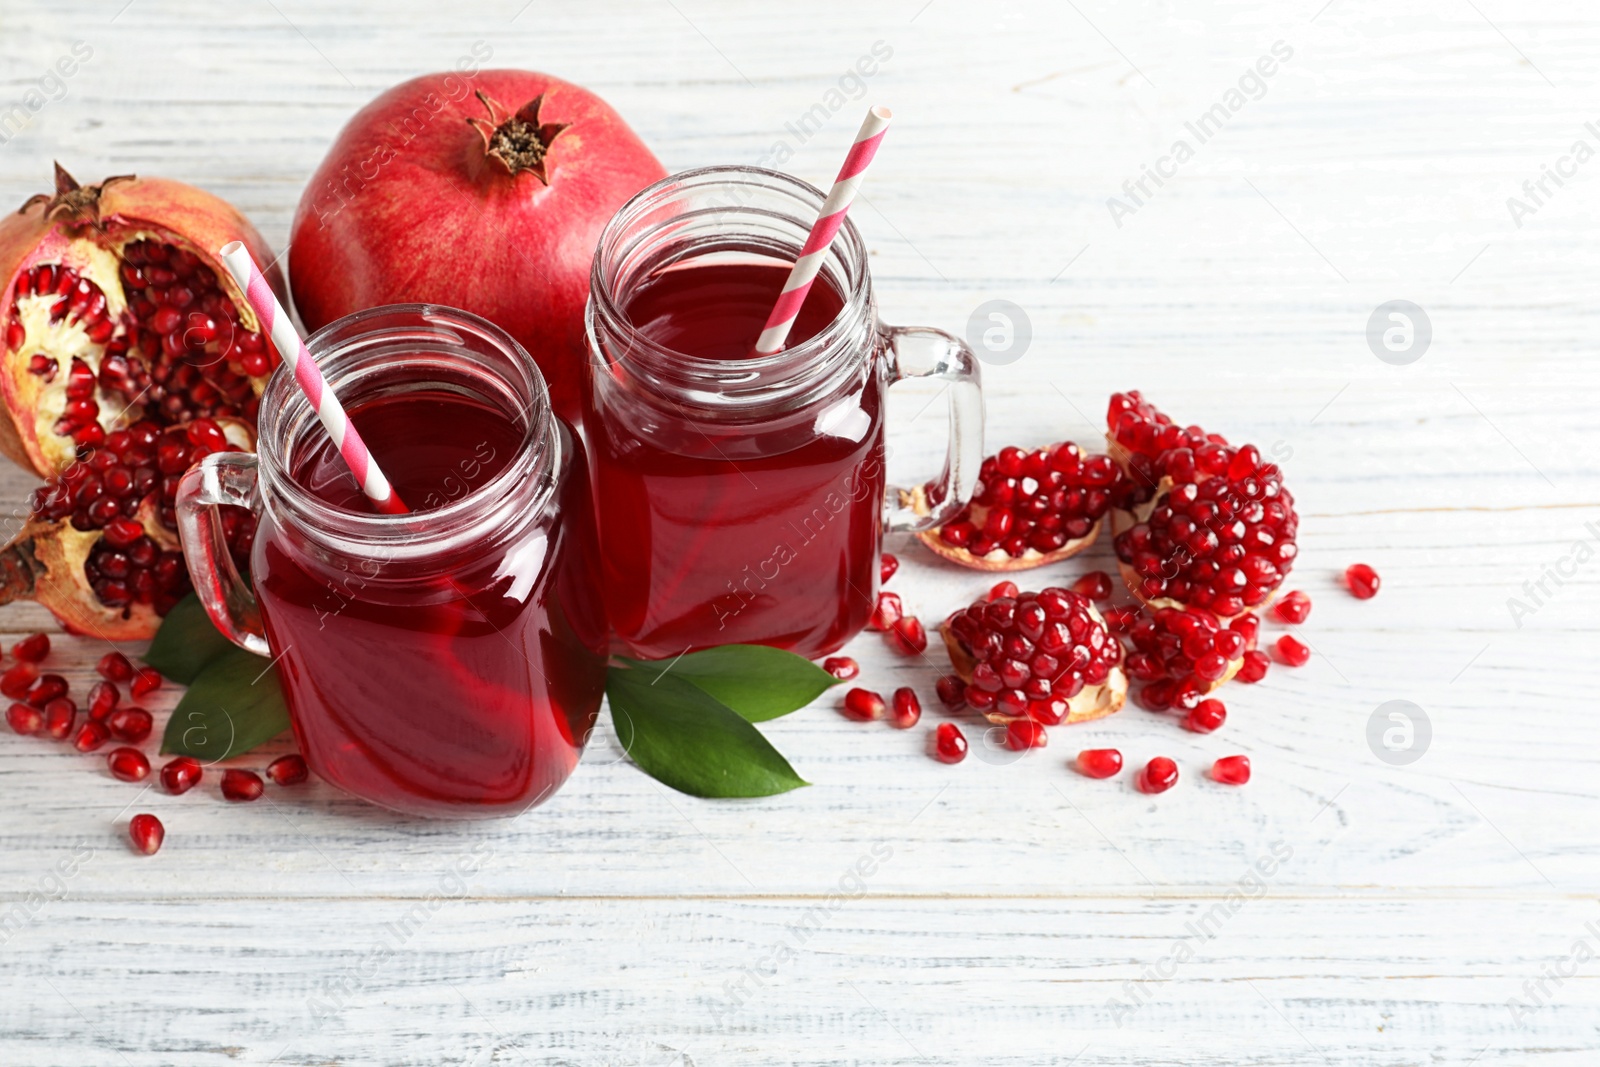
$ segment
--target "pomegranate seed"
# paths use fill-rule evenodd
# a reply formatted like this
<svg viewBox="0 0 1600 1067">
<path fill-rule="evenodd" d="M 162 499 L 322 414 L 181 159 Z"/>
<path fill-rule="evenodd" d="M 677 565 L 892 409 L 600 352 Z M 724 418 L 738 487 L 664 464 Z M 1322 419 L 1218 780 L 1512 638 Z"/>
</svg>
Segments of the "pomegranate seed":
<svg viewBox="0 0 1600 1067">
<path fill-rule="evenodd" d="M 1194 732 L 1201 733 L 1210 733 L 1222 726 L 1226 718 L 1226 707 L 1220 700 L 1212 698 L 1203 700 L 1190 711 L 1184 722 L 1185 727 Z"/>
<path fill-rule="evenodd" d="M 903 655 L 919 655 L 927 649 L 928 639 L 924 626 L 915 616 L 905 616 L 895 622 L 885 637 L 891 648 Z"/>
<path fill-rule="evenodd" d="M 280 786 L 288 786 L 302 783 L 307 779 L 309 771 L 304 759 L 298 754 L 288 754 L 271 762 L 266 769 L 267 776 Z"/>
<path fill-rule="evenodd" d="M 248 802 L 259 798 L 264 790 L 264 784 L 260 776 L 251 771 L 239 769 L 229 769 L 224 772 L 221 784 L 221 792 L 226 800 L 238 802 Z"/>
<path fill-rule="evenodd" d="M 174 795 L 180 795 L 192 788 L 201 780 L 203 773 L 202 765 L 192 757 L 180 756 L 173 759 L 163 766 L 160 772 L 160 782 L 167 793 Z"/>
<path fill-rule="evenodd" d="M 134 667 L 124 654 L 118 651 L 113 651 L 102 657 L 97 664 L 97 672 L 104 678 L 110 681 L 127 683 L 134 677 Z"/>
<path fill-rule="evenodd" d="M 857 721 L 870 721 L 882 718 L 886 715 L 886 706 L 881 694 L 860 688 L 852 688 L 844 695 L 843 712 L 847 717 Z"/>
<path fill-rule="evenodd" d="M 107 757 L 107 765 L 112 775 L 122 781 L 135 782 L 143 780 L 150 772 L 150 763 L 143 753 L 136 749 L 128 747 L 120 747 L 111 751 Z"/>
<path fill-rule="evenodd" d="M 1159 756 L 1152 759 L 1140 773 L 1137 780 L 1137 785 L 1140 791 L 1150 794 L 1159 794 L 1171 788 L 1178 781 L 1178 770 L 1176 764 L 1170 758 Z"/>
<path fill-rule="evenodd" d="M 12 703 L 5 713 L 6 721 L 14 732 L 24 735 L 37 735 L 44 727 L 44 715 L 37 709 L 22 703 Z"/>
<path fill-rule="evenodd" d="M 887 631 L 903 614 L 903 605 L 899 595 L 888 592 L 884 592 L 879 594 L 874 610 L 869 620 L 867 628 L 876 631 Z"/>
<path fill-rule="evenodd" d="M 954 723 L 939 723 L 935 731 L 935 756 L 942 762 L 952 764 L 961 762 L 967 756 L 968 744 L 961 730 Z"/>
<path fill-rule="evenodd" d="M 162 686 L 163 680 L 159 672 L 151 668 L 144 667 L 136 669 L 131 686 L 131 693 L 135 699 L 140 698 L 156 691 Z"/>
<path fill-rule="evenodd" d="M 38 679 L 39 673 L 37 666 L 31 663 L 19 663 L 8 669 L 0 677 L 0 694 L 13 699 L 23 698 Z"/>
<path fill-rule="evenodd" d="M 1270 663 L 1270 659 L 1266 653 L 1258 650 L 1245 651 L 1243 658 L 1243 664 L 1235 677 L 1240 681 L 1246 683 L 1255 683 L 1260 681 L 1266 676 Z"/>
<path fill-rule="evenodd" d="M 841 680 L 849 680 L 858 676 L 860 672 L 859 664 L 852 658 L 843 656 L 827 658 L 823 664 L 823 669 L 829 674 Z"/>
<path fill-rule="evenodd" d="M 1242 785 L 1250 780 L 1251 770 L 1249 757 L 1242 755 L 1219 758 L 1212 767 L 1212 777 L 1221 784 Z"/>
<path fill-rule="evenodd" d="M 1101 601 L 1108 599 L 1112 595 L 1113 583 L 1111 576 L 1103 571 L 1093 571 L 1081 577 L 1071 586 L 1072 590 L 1092 600 Z"/>
<path fill-rule="evenodd" d="M 36 633 L 17 643 L 13 649 L 13 655 L 20 661 L 37 663 L 43 660 L 49 653 L 51 645 L 48 635 L 41 633 Z"/>
<path fill-rule="evenodd" d="M 67 681 L 62 675 L 50 673 L 42 675 L 26 695 L 26 700 L 37 707 L 43 707 L 52 701 L 65 696 L 70 689 Z"/>
<path fill-rule="evenodd" d="M 1346 582 L 1352 594 L 1359 599 L 1370 599 L 1379 592 L 1381 583 L 1380 577 L 1372 567 L 1363 563 L 1349 565 L 1345 573 Z"/>
<path fill-rule="evenodd" d="M 77 751 L 87 753 L 100 748 L 110 737 L 110 732 L 104 723 L 90 719 L 82 724 L 73 740 L 73 744 Z"/>
<path fill-rule="evenodd" d="M 991 602 L 1004 598 L 1016 598 L 1020 589 L 1014 581 L 1006 580 L 998 583 L 991 588 L 986 599 Z"/>
<path fill-rule="evenodd" d="M 63 740 L 70 735 L 76 720 L 77 709 L 75 703 L 69 699 L 62 697 L 51 701 L 42 708 L 45 724 L 45 731 L 48 736 L 57 740 Z"/>
<path fill-rule="evenodd" d="M 959 676 L 951 674 L 940 677 L 936 683 L 936 693 L 941 703 L 947 708 L 953 710 L 961 709 L 966 706 L 966 684 Z"/>
<path fill-rule="evenodd" d="M 1044 726 L 1030 718 L 1025 718 L 1006 723 L 1006 746 L 1015 751 L 1023 751 L 1034 748 L 1041 748 L 1047 746 L 1047 736 Z"/>
<path fill-rule="evenodd" d="M 1230 630 L 1241 635 L 1244 639 L 1247 648 L 1254 649 L 1259 631 L 1260 620 L 1256 615 L 1247 612 L 1232 620 L 1229 625 Z"/>
<path fill-rule="evenodd" d="M 1137 624 L 1141 617 L 1141 609 L 1131 606 L 1126 607 L 1111 607 L 1101 612 L 1110 633 L 1125 633 L 1129 631 Z"/>
<path fill-rule="evenodd" d="M 897 572 L 899 565 L 898 557 L 890 553 L 883 553 L 880 559 L 880 582 L 885 583 Z"/>
<path fill-rule="evenodd" d="M 153 724 L 152 715 L 146 710 L 135 705 L 114 711 L 110 714 L 107 724 L 111 734 L 120 740 L 136 744 L 149 737 Z"/>
<path fill-rule="evenodd" d="M 1296 590 L 1288 593 L 1273 606 L 1274 615 L 1283 623 L 1294 624 L 1303 623 L 1309 615 L 1312 607 L 1310 597 L 1302 591 Z"/>
<path fill-rule="evenodd" d="M 164 826 L 156 816 L 146 813 L 141 813 L 134 816 L 129 822 L 129 836 L 134 849 L 146 855 L 154 855 L 161 847 L 164 841 Z"/>
<path fill-rule="evenodd" d="M 1285 634 L 1277 641 L 1275 646 L 1279 659 L 1289 666 L 1298 667 L 1302 666 L 1308 662 L 1311 656 L 1311 649 L 1300 640 L 1289 634 Z"/>
<path fill-rule="evenodd" d="M 906 687 L 896 689 L 892 696 L 892 713 L 890 717 L 891 725 L 899 729 L 908 729 L 916 724 L 920 719 L 922 711 L 919 698 L 913 689 Z"/>
<path fill-rule="evenodd" d="M 90 688 L 88 712 L 90 720 L 101 721 L 108 717 L 117 706 L 120 699 L 119 691 L 114 683 L 102 680 Z"/>
<path fill-rule="evenodd" d="M 1084 749 L 1077 754 L 1076 763 L 1078 770 L 1087 777 L 1098 779 L 1108 778 L 1120 772 L 1123 766 L 1123 757 L 1119 750 L 1112 748 Z"/>
</svg>

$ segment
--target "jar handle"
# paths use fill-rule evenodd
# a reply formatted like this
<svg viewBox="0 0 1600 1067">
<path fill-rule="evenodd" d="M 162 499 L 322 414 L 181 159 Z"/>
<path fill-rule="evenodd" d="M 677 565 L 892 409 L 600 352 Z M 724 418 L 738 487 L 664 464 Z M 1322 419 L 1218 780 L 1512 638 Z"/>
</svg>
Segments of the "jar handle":
<svg viewBox="0 0 1600 1067">
<path fill-rule="evenodd" d="M 935 527 L 954 517 L 969 500 L 975 488 L 983 455 L 984 409 L 979 366 L 973 352 L 958 336 L 930 327 L 887 327 L 889 384 L 912 378 L 938 378 L 948 382 L 949 442 L 945 466 L 936 478 L 910 491 L 892 486 L 887 489 L 885 524 L 887 533 L 914 532 Z"/>
<path fill-rule="evenodd" d="M 253 452 L 221 452 L 210 454 L 182 476 L 176 499 L 176 512 L 183 551 L 199 599 L 217 629 L 233 643 L 257 655 L 270 656 L 256 598 L 234 563 L 224 536 L 218 505 L 234 505 L 259 511 L 258 460 Z"/>
</svg>

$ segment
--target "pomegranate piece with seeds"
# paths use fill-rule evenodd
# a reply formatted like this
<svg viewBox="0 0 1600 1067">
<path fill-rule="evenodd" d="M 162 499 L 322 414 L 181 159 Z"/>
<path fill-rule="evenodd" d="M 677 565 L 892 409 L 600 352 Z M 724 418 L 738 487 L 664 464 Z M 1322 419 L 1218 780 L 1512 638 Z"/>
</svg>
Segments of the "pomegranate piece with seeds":
<svg viewBox="0 0 1600 1067">
<path fill-rule="evenodd" d="M 37 735 L 44 729 L 44 715 L 40 710 L 23 703 L 12 703 L 5 713 L 7 723 L 14 732 L 24 735 Z"/>
<path fill-rule="evenodd" d="M 1285 634 L 1276 642 L 1275 647 L 1279 659 L 1286 664 L 1293 667 L 1299 667 L 1305 665 L 1311 657 L 1311 649 L 1304 643 L 1290 634 Z"/>
<path fill-rule="evenodd" d="M 1230 627 L 1224 627 L 1210 611 L 1164 607 L 1141 619 L 1126 634 L 1133 650 L 1127 657 L 1126 668 L 1130 678 L 1146 684 L 1139 694 L 1141 704 L 1153 711 L 1175 706 L 1188 711 L 1197 705 L 1206 693 L 1213 691 L 1241 670 L 1248 642 L 1244 635 Z"/>
<path fill-rule="evenodd" d="M 945 559 L 980 570 L 1013 571 L 1037 567 L 1073 556 L 1094 542 L 1115 495 L 1121 491 L 1122 476 L 1116 464 L 1106 455 L 1087 455 L 1075 444 L 1067 442 L 1029 452 L 1010 446 L 983 461 L 973 499 L 954 518 L 939 527 L 917 534 L 924 544 Z"/>
<path fill-rule="evenodd" d="M 202 765 L 192 757 L 177 756 L 162 767 L 159 777 L 164 790 L 172 795 L 181 795 L 194 787 L 201 779 L 203 775 Z"/>
<path fill-rule="evenodd" d="M 308 778 L 309 771 L 304 759 L 298 754 L 293 753 L 278 758 L 270 763 L 266 769 L 267 776 L 278 786 L 288 786 L 302 783 Z"/>
<path fill-rule="evenodd" d="M 928 637 L 922 622 L 914 616 L 904 616 L 894 622 L 885 634 L 885 638 L 891 649 L 902 655 L 909 656 L 919 655 L 927 649 Z"/>
<path fill-rule="evenodd" d="M 1309 617 L 1312 605 L 1310 597 L 1302 591 L 1296 590 L 1283 595 L 1273 606 L 1273 613 L 1282 622 L 1289 624 L 1301 624 Z"/>
<path fill-rule="evenodd" d="M 41 633 L 37 633 L 26 638 L 16 644 L 13 649 L 13 655 L 20 661 L 38 663 L 47 657 L 50 651 L 51 644 L 48 635 Z"/>
<path fill-rule="evenodd" d="M 852 688 L 845 694 L 842 710 L 846 717 L 859 721 L 871 721 L 884 718 L 886 714 L 886 705 L 882 696 L 878 693 L 860 688 Z"/>
<path fill-rule="evenodd" d="M 1111 714 L 1123 706 L 1128 681 L 1120 666 L 1123 651 L 1088 598 L 1065 589 L 1049 587 L 1037 593 L 1029 592 L 975 604 L 950 616 L 940 628 L 953 665 L 964 684 L 966 705 L 999 724 L 1017 720 L 1081 722 Z"/>
<path fill-rule="evenodd" d="M 111 751 L 107 757 L 107 765 L 112 775 L 122 781 L 131 782 L 142 781 L 150 772 L 150 763 L 143 753 L 131 747 L 120 747 Z"/>
<path fill-rule="evenodd" d="M 1123 756 L 1119 750 L 1111 748 L 1081 750 L 1076 757 L 1076 765 L 1079 772 L 1088 777 L 1098 779 L 1108 778 L 1120 772 L 1123 766 Z"/>
<path fill-rule="evenodd" d="M 1114 455 L 1126 470 L 1128 491 L 1120 496 L 1112 516 L 1114 546 L 1125 583 L 1138 598 L 1152 606 L 1199 607 L 1227 619 L 1268 603 L 1289 574 L 1297 554 L 1298 517 L 1278 466 L 1264 461 L 1255 445 L 1236 446 L 1195 426 L 1180 428 L 1135 392 L 1113 394 L 1108 411 L 1108 435 Z"/>
<path fill-rule="evenodd" d="M 1151 759 L 1137 776 L 1136 784 L 1140 791 L 1149 794 L 1163 793 L 1175 785 L 1178 779 L 1178 770 L 1176 764 L 1170 758 L 1158 756 Z"/>
<path fill-rule="evenodd" d="M 967 756 L 968 744 L 961 730 L 954 723 L 939 723 L 934 733 L 934 755 L 942 762 L 952 764 L 960 762 Z"/>
<path fill-rule="evenodd" d="M 881 555 L 880 562 L 880 582 L 885 583 L 890 580 L 897 571 L 899 566 L 899 560 L 895 555 L 886 552 Z"/>
<path fill-rule="evenodd" d="M 134 672 L 134 667 L 124 654 L 118 651 L 113 651 L 103 656 L 97 663 L 97 673 L 109 681 L 125 683 L 132 679 Z"/>
<path fill-rule="evenodd" d="M 1345 572 L 1346 583 L 1352 595 L 1359 599 L 1370 599 L 1379 593 L 1381 581 L 1376 571 L 1369 564 L 1357 563 L 1349 566 Z"/>
<path fill-rule="evenodd" d="M 1223 784 L 1238 785 L 1248 783 L 1251 775 L 1251 767 L 1249 758 L 1243 754 L 1219 758 L 1212 766 L 1212 775 L 1213 779 Z"/>
<path fill-rule="evenodd" d="M 908 687 L 901 687 L 892 694 L 892 710 L 889 717 L 891 725 L 899 729 L 908 729 L 915 725 L 920 719 L 922 711 L 920 701 L 914 690 Z"/>
<path fill-rule="evenodd" d="M 264 784 L 260 776 L 251 771 L 239 769 L 229 769 L 224 771 L 221 783 L 221 792 L 225 799 L 234 802 L 249 802 L 259 798 L 264 790 Z"/>
<path fill-rule="evenodd" d="M 827 658 L 823 664 L 824 671 L 836 678 L 843 680 L 850 680 L 858 676 L 860 672 L 859 664 L 853 658 L 841 656 Z"/>
<path fill-rule="evenodd" d="M 164 841 L 164 826 L 156 816 L 148 813 L 135 814 L 129 824 L 129 836 L 132 846 L 139 852 L 146 855 L 154 855 L 161 847 Z"/>
</svg>

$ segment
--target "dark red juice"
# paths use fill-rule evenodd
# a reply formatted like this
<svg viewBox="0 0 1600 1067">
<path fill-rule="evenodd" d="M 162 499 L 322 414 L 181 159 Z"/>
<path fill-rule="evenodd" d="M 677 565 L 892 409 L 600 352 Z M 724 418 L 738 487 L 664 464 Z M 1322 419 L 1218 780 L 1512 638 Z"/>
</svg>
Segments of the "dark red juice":
<svg viewBox="0 0 1600 1067">
<path fill-rule="evenodd" d="M 252 557 L 256 591 L 301 749 L 317 774 L 359 796 L 399 810 L 432 815 L 483 814 L 486 809 L 518 810 L 550 794 L 572 772 L 604 688 L 605 623 L 594 593 L 592 508 L 576 439 L 559 428 L 572 478 L 561 472 L 551 505 L 519 527 L 477 530 L 462 518 L 438 520 L 459 525 L 461 536 L 419 565 L 408 565 L 377 544 L 363 557 L 320 551 L 264 515 Z M 447 388 L 420 387 L 351 403 L 350 418 L 412 512 L 427 513 L 479 490 L 523 453 L 525 427 L 495 406 Z M 369 514 L 373 511 L 325 434 L 317 433 L 285 462 L 290 478 L 335 508 Z"/>
<path fill-rule="evenodd" d="M 883 417 L 885 383 L 880 363 L 862 351 L 859 374 L 816 412 L 805 412 L 780 435 L 765 427 L 673 417 L 671 406 L 647 433 L 591 409 L 586 422 L 593 448 L 607 610 L 620 642 L 634 655 L 668 659 L 687 649 L 732 643 L 766 643 L 812 657 L 834 650 L 865 626 L 876 596 L 884 486 Z M 627 297 L 623 310 L 632 327 L 660 346 L 706 360 L 746 360 L 788 275 L 788 264 L 767 261 L 681 264 L 657 274 Z M 813 287 L 788 340 L 791 348 L 828 328 L 844 307 L 840 293 L 822 276 Z"/>
</svg>

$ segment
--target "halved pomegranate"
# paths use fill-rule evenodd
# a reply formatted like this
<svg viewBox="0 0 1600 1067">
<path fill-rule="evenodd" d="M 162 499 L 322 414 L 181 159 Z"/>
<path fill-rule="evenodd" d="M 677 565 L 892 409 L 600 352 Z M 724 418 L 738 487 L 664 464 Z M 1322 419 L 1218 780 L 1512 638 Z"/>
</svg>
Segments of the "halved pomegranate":
<svg viewBox="0 0 1600 1067">
<path fill-rule="evenodd" d="M 212 253 L 226 241 L 242 239 L 260 264 L 272 264 L 272 255 L 252 226 L 227 203 L 198 189 L 172 181 L 121 176 L 83 187 L 57 164 L 55 194 L 38 194 L 0 222 L 0 317 L 5 332 L 0 354 L 0 453 L 46 477 L 103 444 L 111 432 L 145 418 L 162 427 L 201 417 L 230 416 L 254 421 L 258 395 L 277 358 L 261 334 L 255 314 Z M 273 267 L 268 277 L 280 291 L 281 281 Z"/>
<path fill-rule="evenodd" d="M 1264 461 L 1254 445 L 1232 446 L 1220 435 L 1206 433 L 1197 426 L 1181 428 L 1134 392 L 1113 394 L 1107 413 L 1111 454 L 1127 473 L 1127 487 L 1112 512 L 1114 546 L 1123 578 L 1134 595 L 1152 607 L 1201 608 L 1228 619 L 1269 603 L 1288 575 L 1296 558 L 1298 517 L 1278 466 Z"/>
<path fill-rule="evenodd" d="M 1096 719 L 1117 712 L 1124 704 L 1128 682 L 1121 667 L 1122 649 L 1091 602 L 1082 595 L 1057 587 L 979 602 L 950 616 L 940 628 L 953 665 L 964 684 L 964 703 L 996 724 L 1027 718 L 1047 726 Z"/>
<path fill-rule="evenodd" d="M 0 603 L 32 598 L 49 609 L 68 630 L 120 641 L 153 636 L 163 615 L 192 588 L 177 537 L 174 504 L 179 479 L 190 466 L 212 452 L 246 450 L 253 446 L 253 431 L 243 420 L 223 417 L 164 427 L 146 419 L 110 433 L 90 457 L 73 463 L 33 493 L 30 517 L 19 535 L 0 552 Z M 242 565 L 247 558 L 255 532 L 255 516 L 244 508 L 222 508 L 223 529 L 233 554 Z"/>
<path fill-rule="evenodd" d="M 964 566 L 987 571 L 1015 571 L 1041 566 L 1073 556 L 1094 543 L 1123 475 L 1107 455 L 1085 455 L 1075 443 L 1065 442 L 1028 452 L 1011 446 L 984 460 L 973 499 L 953 520 L 918 536 L 934 553 Z M 925 502 L 913 501 L 912 506 L 925 513 Z"/>
</svg>

